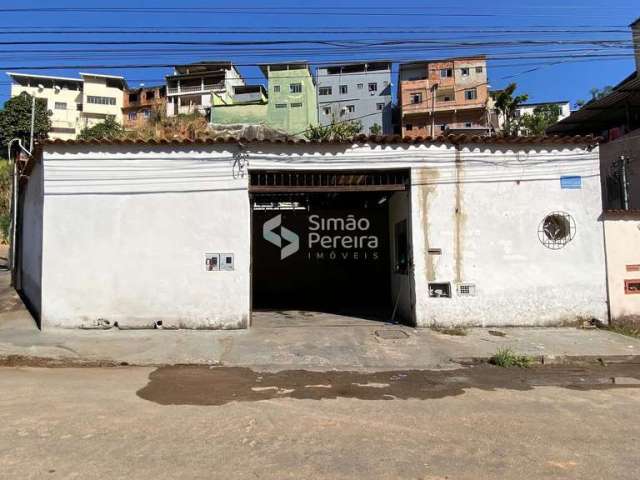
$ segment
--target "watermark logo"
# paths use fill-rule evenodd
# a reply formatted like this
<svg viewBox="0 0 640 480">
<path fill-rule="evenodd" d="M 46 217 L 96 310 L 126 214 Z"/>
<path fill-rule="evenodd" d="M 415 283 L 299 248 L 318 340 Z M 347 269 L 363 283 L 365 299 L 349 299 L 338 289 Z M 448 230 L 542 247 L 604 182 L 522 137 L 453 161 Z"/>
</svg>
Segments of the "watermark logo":
<svg viewBox="0 0 640 480">
<path fill-rule="evenodd" d="M 263 226 L 263 238 L 277 247 L 281 248 L 281 260 L 282 260 L 296 253 L 300 247 L 299 236 L 290 230 L 282 226 L 282 216 L 280 214 L 265 222 Z M 286 246 L 282 247 L 283 240 L 289 242 Z M 280 234 L 273 231 L 280 227 Z"/>
</svg>

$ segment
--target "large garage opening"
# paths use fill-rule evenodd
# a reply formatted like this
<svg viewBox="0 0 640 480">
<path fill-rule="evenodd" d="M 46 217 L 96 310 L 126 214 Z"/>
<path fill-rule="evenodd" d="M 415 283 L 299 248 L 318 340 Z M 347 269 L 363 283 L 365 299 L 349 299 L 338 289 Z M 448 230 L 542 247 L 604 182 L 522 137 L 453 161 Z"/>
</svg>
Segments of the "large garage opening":
<svg viewBox="0 0 640 480">
<path fill-rule="evenodd" d="M 323 312 L 371 320 L 388 321 L 405 321 L 402 314 L 407 310 L 398 308 L 407 293 L 398 290 L 394 277 L 408 274 L 410 252 L 408 224 L 409 214 L 408 186 L 409 172 L 405 170 L 319 172 L 260 171 L 251 173 L 250 188 L 252 215 L 252 304 L 254 311 L 286 311 Z"/>
</svg>

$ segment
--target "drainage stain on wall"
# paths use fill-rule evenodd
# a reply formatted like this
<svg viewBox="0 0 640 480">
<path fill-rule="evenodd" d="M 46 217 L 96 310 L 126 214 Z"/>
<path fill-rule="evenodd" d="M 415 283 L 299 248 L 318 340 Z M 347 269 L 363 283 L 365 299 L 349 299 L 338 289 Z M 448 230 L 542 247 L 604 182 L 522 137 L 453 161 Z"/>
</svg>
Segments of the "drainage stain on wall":
<svg viewBox="0 0 640 480">
<path fill-rule="evenodd" d="M 455 157 L 456 179 L 455 204 L 454 217 L 455 232 L 454 241 L 455 283 L 461 283 L 464 277 L 463 250 L 464 231 L 467 217 L 463 210 L 463 192 L 464 170 L 461 155 L 460 147 L 456 147 Z"/>
<path fill-rule="evenodd" d="M 427 282 L 436 280 L 434 260 L 433 255 L 429 255 L 430 229 L 429 219 L 430 197 L 436 192 L 436 181 L 439 177 L 439 172 L 434 168 L 423 168 L 415 171 L 415 178 L 418 188 L 419 196 L 420 218 L 424 233 L 424 257 L 426 268 L 426 277 Z"/>
</svg>

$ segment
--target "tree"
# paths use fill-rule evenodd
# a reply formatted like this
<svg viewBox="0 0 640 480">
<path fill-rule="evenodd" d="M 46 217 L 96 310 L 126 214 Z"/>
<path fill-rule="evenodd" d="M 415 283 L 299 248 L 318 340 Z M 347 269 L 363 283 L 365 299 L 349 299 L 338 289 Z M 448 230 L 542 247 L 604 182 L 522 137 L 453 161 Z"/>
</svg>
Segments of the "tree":
<svg viewBox="0 0 640 480">
<path fill-rule="evenodd" d="M 382 128 L 378 123 L 374 123 L 370 128 L 370 134 L 373 135 L 380 135 L 382 132 Z"/>
<path fill-rule="evenodd" d="M 356 135 L 361 132 L 362 126 L 361 122 L 357 121 L 351 121 L 335 122 L 334 118 L 331 124 L 324 126 L 320 125 L 316 126 L 310 126 L 305 135 L 309 140 L 326 141 L 342 141 L 351 139 Z"/>
<path fill-rule="evenodd" d="M 524 114 L 520 120 L 520 131 L 526 135 L 544 135 L 546 131 L 550 126 L 555 124 L 560 116 L 561 110 L 559 105 L 549 104 L 551 105 L 542 105 L 535 108 L 532 114 Z"/>
<path fill-rule="evenodd" d="M 614 91 L 614 87 L 610 85 L 607 85 L 601 88 L 595 88 L 595 87 L 590 90 L 591 97 L 592 97 L 590 101 L 598 100 L 608 95 Z M 576 101 L 576 106 L 581 108 L 588 102 L 582 99 Z"/>
<path fill-rule="evenodd" d="M 105 121 L 97 124 L 92 127 L 84 128 L 78 136 L 78 140 L 86 140 L 110 138 L 116 138 L 120 136 L 124 133 L 124 128 L 111 117 L 107 117 Z"/>
<path fill-rule="evenodd" d="M 3 110 L 0 110 L 0 147 L 4 154 L 7 150 L 7 146 L 10 141 L 15 138 L 20 138 L 24 146 L 28 149 L 30 140 L 32 108 L 32 101 L 33 97 L 25 92 L 8 100 L 4 105 Z M 47 110 L 46 100 L 42 99 L 36 99 L 36 103 L 34 129 L 34 141 L 46 139 L 49 131 L 51 127 L 51 123 L 49 118 L 50 114 Z"/>
<path fill-rule="evenodd" d="M 503 131 L 504 135 L 516 135 L 519 127 L 515 119 L 515 112 L 518 106 L 528 100 L 528 94 L 519 95 L 514 97 L 514 93 L 517 88 L 517 83 L 512 83 L 497 94 L 495 100 L 495 107 L 502 116 L 504 120 Z"/>
</svg>

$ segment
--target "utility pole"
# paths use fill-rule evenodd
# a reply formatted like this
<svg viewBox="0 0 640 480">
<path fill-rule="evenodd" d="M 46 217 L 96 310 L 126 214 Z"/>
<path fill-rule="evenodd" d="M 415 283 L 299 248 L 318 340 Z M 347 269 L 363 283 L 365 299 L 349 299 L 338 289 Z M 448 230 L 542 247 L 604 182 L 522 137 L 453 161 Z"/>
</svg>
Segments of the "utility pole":
<svg viewBox="0 0 640 480">
<path fill-rule="evenodd" d="M 431 137 L 435 137 L 435 108 L 436 96 L 436 92 L 438 88 L 438 84 L 436 83 L 431 87 L 432 93 L 432 100 L 431 117 L 432 121 L 431 128 Z"/>
<path fill-rule="evenodd" d="M 628 177 L 629 171 L 628 171 L 630 159 L 624 155 L 621 155 L 618 160 L 614 161 L 613 165 L 615 174 L 619 181 L 620 187 L 620 196 L 623 210 L 629 210 L 629 184 Z"/>
<path fill-rule="evenodd" d="M 18 165 L 18 159 L 21 152 L 26 153 L 29 157 L 32 156 L 34 143 L 35 114 L 36 106 L 36 98 L 34 94 L 32 97 L 32 106 L 30 132 L 29 146 L 28 150 L 24 147 L 20 138 L 15 138 L 9 141 L 8 146 L 8 157 L 12 179 L 11 213 L 10 234 L 9 267 L 11 274 L 11 285 L 15 287 L 16 243 L 16 236 L 18 212 L 18 188 L 19 184 L 18 179 L 19 170 Z M 11 152 L 13 143 L 17 143 L 20 149 L 15 159 L 11 162 Z"/>
<path fill-rule="evenodd" d="M 30 141 L 29 152 L 33 152 L 34 142 L 34 133 L 35 119 L 36 101 L 36 97 L 32 95 L 32 110 L 31 114 L 30 135 Z"/>
<path fill-rule="evenodd" d="M 629 187 L 627 178 L 628 174 L 627 168 L 628 170 L 629 159 L 622 154 L 620 158 L 621 166 L 620 164 L 621 172 L 621 179 L 623 210 L 629 210 Z"/>
</svg>

